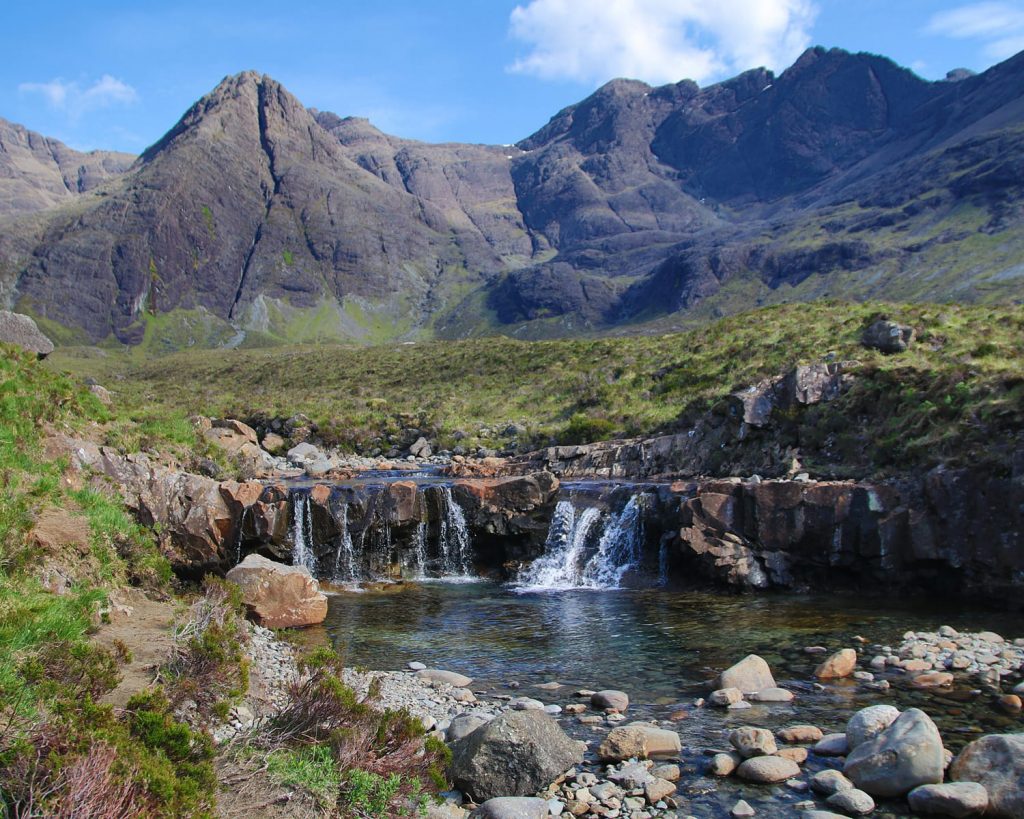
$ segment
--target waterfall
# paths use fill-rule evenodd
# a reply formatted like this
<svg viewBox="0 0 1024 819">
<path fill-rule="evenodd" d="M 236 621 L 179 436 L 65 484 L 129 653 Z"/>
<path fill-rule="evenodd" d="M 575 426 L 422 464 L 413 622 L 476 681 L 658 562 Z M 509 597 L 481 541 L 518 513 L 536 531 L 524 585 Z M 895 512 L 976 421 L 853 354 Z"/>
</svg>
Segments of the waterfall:
<svg viewBox="0 0 1024 819">
<path fill-rule="evenodd" d="M 554 590 L 574 588 L 605 589 L 619 589 L 626 572 L 640 567 L 645 536 L 644 515 L 646 496 L 641 493 L 632 497 L 619 514 L 606 513 L 597 507 L 586 507 L 578 514 L 571 501 L 561 501 L 556 505 L 543 555 L 536 560 L 521 574 L 517 585 L 522 590 Z"/>
<path fill-rule="evenodd" d="M 620 514 L 611 519 L 601 537 L 597 552 L 588 562 L 583 574 L 583 585 L 592 588 L 619 588 L 623 577 L 628 570 L 639 567 L 644 537 L 643 511 L 645 502 L 643 493 L 630 498 Z"/>
<path fill-rule="evenodd" d="M 441 491 L 442 509 L 439 530 L 439 552 L 441 560 L 440 572 L 444 576 L 468 577 L 471 573 L 471 559 L 470 540 L 463 511 L 453 498 L 450 487 L 443 487 Z"/>
<path fill-rule="evenodd" d="M 347 502 L 343 507 L 343 511 L 339 521 L 340 533 L 337 539 L 332 578 L 332 582 L 336 584 L 352 583 L 356 580 L 356 571 L 354 547 L 349 529 L 348 510 Z"/>
<path fill-rule="evenodd" d="M 420 578 L 424 577 L 426 573 L 426 563 L 427 557 L 426 553 L 427 525 L 424 521 L 418 524 L 414 542 L 413 556 L 416 572 L 416 576 Z"/>
<path fill-rule="evenodd" d="M 556 506 L 545 547 L 545 554 L 533 562 L 524 573 L 520 581 L 526 587 L 553 589 L 580 587 L 584 568 L 583 560 L 589 535 L 601 518 L 601 510 L 595 507 L 585 508 L 578 517 L 571 502 L 561 500 Z"/>
<path fill-rule="evenodd" d="M 316 560 L 312 542 L 312 522 L 310 512 L 310 498 L 308 494 L 300 494 L 296 493 L 293 500 L 294 518 L 292 564 L 306 567 L 315 578 L 316 574 Z"/>
</svg>

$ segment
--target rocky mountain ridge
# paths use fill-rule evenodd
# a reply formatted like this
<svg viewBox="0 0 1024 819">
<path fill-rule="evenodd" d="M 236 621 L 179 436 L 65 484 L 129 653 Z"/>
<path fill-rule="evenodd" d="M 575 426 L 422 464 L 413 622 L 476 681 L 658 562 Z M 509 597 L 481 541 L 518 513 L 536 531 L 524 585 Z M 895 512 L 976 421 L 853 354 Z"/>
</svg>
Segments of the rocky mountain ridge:
<svg viewBox="0 0 1024 819">
<path fill-rule="evenodd" d="M 55 208 L 0 217 L 0 297 L 66 341 L 138 343 L 155 338 L 156 349 L 338 338 L 378 340 L 504 332 L 531 337 L 613 329 L 654 320 L 658 329 L 770 302 L 821 297 L 991 301 L 1020 298 L 1024 241 L 1019 230 L 1024 172 L 1024 54 L 980 75 L 929 83 L 882 57 L 815 48 L 777 77 L 762 68 L 704 89 L 689 81 L 657 88 L 615 79 L 516 146 L 431 145 L 385 135 L 366 121 L 307 109 L 278 82 L 251 71 L 228 78 L 199 102 L 127 171 Z"/>
</svg>

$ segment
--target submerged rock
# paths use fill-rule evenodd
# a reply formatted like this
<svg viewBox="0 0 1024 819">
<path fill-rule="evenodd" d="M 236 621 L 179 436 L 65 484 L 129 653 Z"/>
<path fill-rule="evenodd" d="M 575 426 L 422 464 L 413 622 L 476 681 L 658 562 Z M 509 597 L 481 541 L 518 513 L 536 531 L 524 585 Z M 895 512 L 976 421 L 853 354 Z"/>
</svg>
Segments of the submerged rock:
<svg viewBox="0 0 1024 819">
<path fill-rule="evenodd" d="M 817 667 L 813 675 L 819 679 L 838 679 L 850 676 L 856 667 L 857 655 L 855 649 L 845 648 L 834 653 Z"/>
</svg>

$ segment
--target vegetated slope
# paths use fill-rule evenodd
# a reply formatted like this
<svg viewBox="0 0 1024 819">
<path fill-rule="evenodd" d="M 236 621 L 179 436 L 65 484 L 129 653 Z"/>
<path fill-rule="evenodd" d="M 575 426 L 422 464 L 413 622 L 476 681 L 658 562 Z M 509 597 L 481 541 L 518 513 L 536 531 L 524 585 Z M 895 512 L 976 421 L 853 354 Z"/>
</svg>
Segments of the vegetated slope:
<svg viewBox="0 0 1024 819">
<path fill-rule="evenodd" d="M 129 172 L 53 210 L 7 218 L 0 233 L 0 297 L 31 313 L 63 341 L 143 343 L 147 350 L 345 338 L 377 341 L 392 338 L 459 337 L 499 331 L 529 337 L 629 328 L 669 314 L 681 326 L 761 304 L 825 296 L 1006 302 L 1022 295 L 1021 197 L 1024 180 L 1024 54 L 978 76 L 929 83 L 882 57 L 811 48 L 780 77 L 759 68 L 703 90 L 689 81 L 656 88 L 629 79 L 612 81 L 516 146 L 430 145 L 388 136 L 364 121 L 306 109 L 276 81 L 249 71 L 227 79 L 200 101 Z"/>
<path fill-rule="evenodd" d="M 105 180 L 125 172 L 136 158 L 129 154 L 107 151 L 78 152 L 57 141 L 0 118 L 0 215 L 42 210 L 69 200 L 96 187 Z"/>
<path fill-rule="evenodd" d="M 301 411 L 312 417 L 326 441 L 368 452 L 382 448 L 408 424 L 434 430 L 441 445 L 453 446 L 464 432 L 463 446 L 508 446 L 507 426 L 520 423 L 527 431 L 517 434 L 519 451 L 545 444 L 688 429 L 707 413 L 723 412 L 725 396 L 804 362 L 855 361 L 853 386 L 842 398 L 793 416 L 779 433 L 819 475 L 865 475 L 914 470 L 940 463 L 991 463 L 995 469 L 1008 470 L 1024 421 L 1024 308 L 867 304 L 820 302 L 767 308 L 728 318 L 687 333 L 662 336 L 531 342 L 500 338 L 369 347 L 324 345 L 266 350 L 192 351 L 135 364 L 125 357 L 56 355 L 55 365 L 98 378 L 118 393 L 118 401 L 140 413 L 196 412 L 230 417 L 289 416 Z M 862 328 L 882 314 L 917 327 L 919 341 L 906 353 L 887 357 L 859 345 Z"/>
</svg>

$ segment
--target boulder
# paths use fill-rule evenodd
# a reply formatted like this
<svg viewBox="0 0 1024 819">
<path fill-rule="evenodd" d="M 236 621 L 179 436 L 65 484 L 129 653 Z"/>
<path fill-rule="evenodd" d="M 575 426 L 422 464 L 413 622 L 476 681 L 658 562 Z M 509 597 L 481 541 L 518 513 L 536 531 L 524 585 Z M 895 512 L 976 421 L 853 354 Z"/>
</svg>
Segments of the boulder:
<svg viewBox="0 0 1024 819">
<path fill-rule="evenodd" d="M 736 772 L 738 777 L 746 781 L 764 784 L 777 783 L 782 782 L 800 775 L 800 766 L 791 760 L 776 756 L 758 756 L 746 760 L 738 767 Z"/>
<path fill-rule="evenodd" d="M 306 567 L 284 565 L 252 553 L 226 574 L 227 580 L 240 586 L 244 603 L 250 617 L 265 628 L 284 628 L 310 625 L 322 622 L 327 615 L 327 598 L 320 590 L 317 582 Z"/>
<path fill-rule="evenodd" d="M 767 688 L 760 691 L 750 694 L 750 699 L 755 702 L 768 703 L 782 703 L 791 702 L 794 698 L 794 694 L 788 690 L 777 687 L 772 688 Z"/>
<path fill-rule="evenodd" d="M 985 813 L 989 803 L 988 791 L 982 784 L 974 782 L 955 782 L 951 783 L 926 785 L 916 788 L 909 793 L 907 799 L 912 810 L 917 813 L 932 814 L 960 819 Z"/>
<path fill-rule="evenodd" d="M 546 819 L 549 815 L 548 804 L 545 800 L 534 797 L 500 797 L 487 800 L 469 815 L 473 819 Z"/>
<path fill-rule="evenodd" d="M 774 736 L 770 730 L 753 727 L 741 727 L 732 731 L 729 736 L 730 744 L 745 758 L 771 755 L 776 753 L 777 747 Z"/>
<path fill-rule="evenodd" d="M 38 328 L 34 320 L 28 316 L 0 309 L 0 342 L 13 344 L 31 353 L 36 354 L 38 358 L 43 359 L 53 351 L 54 345 Z"/>
<path fill-rule="evenodd" d="M 890 726 L 899 717 L 900 711 L 893 706 L 884 704 L 869 707 L 862 709 L 853 715 L 848 722 L 846 732 L 848 747 L 852 749 L 873 738 Z"/>
<path fill-rule="evenodd" d="M 453 717 L 446 731 L 445 737 L 447 742 L 453 743 L 467 736 L 482 726 L 488 723 L 492 718 L 475 712 L 464 712 Z"/>
<path fill-rule="evenodd" d="M 846 648 L 834 653 L 817 667 L 813 675 L 819 679 L 838 679 L 850 676 L 855 669 L 857 661 L 857 654 L 854 649 Z"/>
<path fill-rule="evenodd" d="M 873 323 L 864 330 L 861 340 L 863 346 L 870 349 L 876 349 L 885 354 L 894 354 L 906 351 L 913 342 L 915 337 L 915 332 L 913 328 L 905 325 L 901 325 L 895 322 L 883 319 Z"/>
<path fill-rule="evenodd" d="M 921 785 L 942 783 L 944 773 L 944 759 L 942 741 L 935 723 L 920 709 L 907 709 L 887 728 L 874 738 L 864 742 L 849 753 L 843 771 L 859 788 L 874 796 L 888 797 L 901 796 Z"/>
<path fill-rule="evenodd" d="M 713 755 L 707 766 L 707 773 L 712 776 L 725 777 L 731 775 L 742 761 L 738 754 L 722 753 L 718 753 Z"/>
<path fill-rule="evenodd" d="M 442 683 L 450 685 L 457 688 L 464 688 L 469 686 L 473 682 L 472 678 L 466 676 L 458 673 L 445 670 L 435 669 L 422 669 L 415 672 L 415 676 L 422 680 L 432 683 Z"/>
<path fill-rule="evenodd" d="M 755 693 L 767 689 L 777 687 L 771 671 L 766 661 L 757 655 L 751 654 L 722 673 L 719 679 L 719 689 L 735 688 L 746 694 Z"/>
<path fill-rule="evenodd" d="M 615 690 L 603 690 L 594 693 L 591 697 L 591 703 L 592 707 L 598 710 L 604 710 L 613 709 L 621 713 L 625 712 L 629 706 L 629 698 L 627 694 L 623 692 Z"/>
<path fill-rule="evenodd" d="M 727 707 L 743 700 L 743 693 L 737 688 L 726 688 L 716 690 L 711 693 L 708 698 L 712 705 L 723 707 Z"/>
<path fill-rule="evenodd" d="M 677 788 L 675 784 L 669 781 L 658 778 L 653 778 L 643 786 L 644 790 L 644 794 L 649 804 L 653 805 L 669 796 L 675 792 Z"/>
<path fill-rule="evenodd" d="M 658 728 L 645 723 L 633 723 L 614 728 L 600 745 L 597 752 L 600 759 L 607 761 L 620 761 L 633 758 L 641 759 L 678 758 L 682 751 L 680 737 L 676 732 Z"/>
<path fill-rule="evenodd" d="M 573 766 L 583 761 L 583 746 L 569 738 L 552 718 L 541 711 L 508 711 L 453 744 L 449 775 L 454 785 L 476 801 L 481 802 L 500 796 L 525 796 L 540 791 Z"/>
<path fill-rule="evenodd" d="M 845 814 L 855 816 L 866 815 L 874 811 L 875 803 L 871 796 L 862 790 L 853 788 L 837 791 L 827 798 L 826 803 L 829 807 L 836 808 Z"/>
<path fill-rule="evenodd" d="M 410 446 L 409 451 L 411 455 L 422 458 L 430 458 L 432 451 L 428 441 L 424 437 L 420 437 Z"/>
<path fill-rule="evenodd" d="M 288 461 L 294 465 L 302 467 L 308 462 L 313 462 L 322 460 L 326 457 L 322 451 L 315 446 L 307 442 L 302 442 L 288 450 L 286 456 Z"/>
<path fill-rule="evenodd" d="M 986 735 L 967 745 L 950 765 L 949 779 L 960 782 L 973 782 L 983 785 L 988 793 L 989 807 L 985 816 L 1016 817 L 1024 816 L 1024 735 L 1020 734 Z"/>
<path fill-rule="evenodd" d="M 844 732 L 824 735 L 813 747 L 814 753 L 823 756 L 845 756 L 849 750 L 848 741 Z"/>
<path fill-rule="evenodd" d="M 814 774 L 811 781 L 811 788 L 816 792 L 828 796 L 844 790 L 854 789 L 854 785 L 844 774 L 837 770 L 831 769 L 825 769 Z"/>
<path fill-rule="evenodd" d="M 272 432 L 268 432 L 262 439 L 262 447 L 269 453 L 276 455 L 280 454 L 285 450 L 286 442 L 282 436 Z"/>
</svg>

